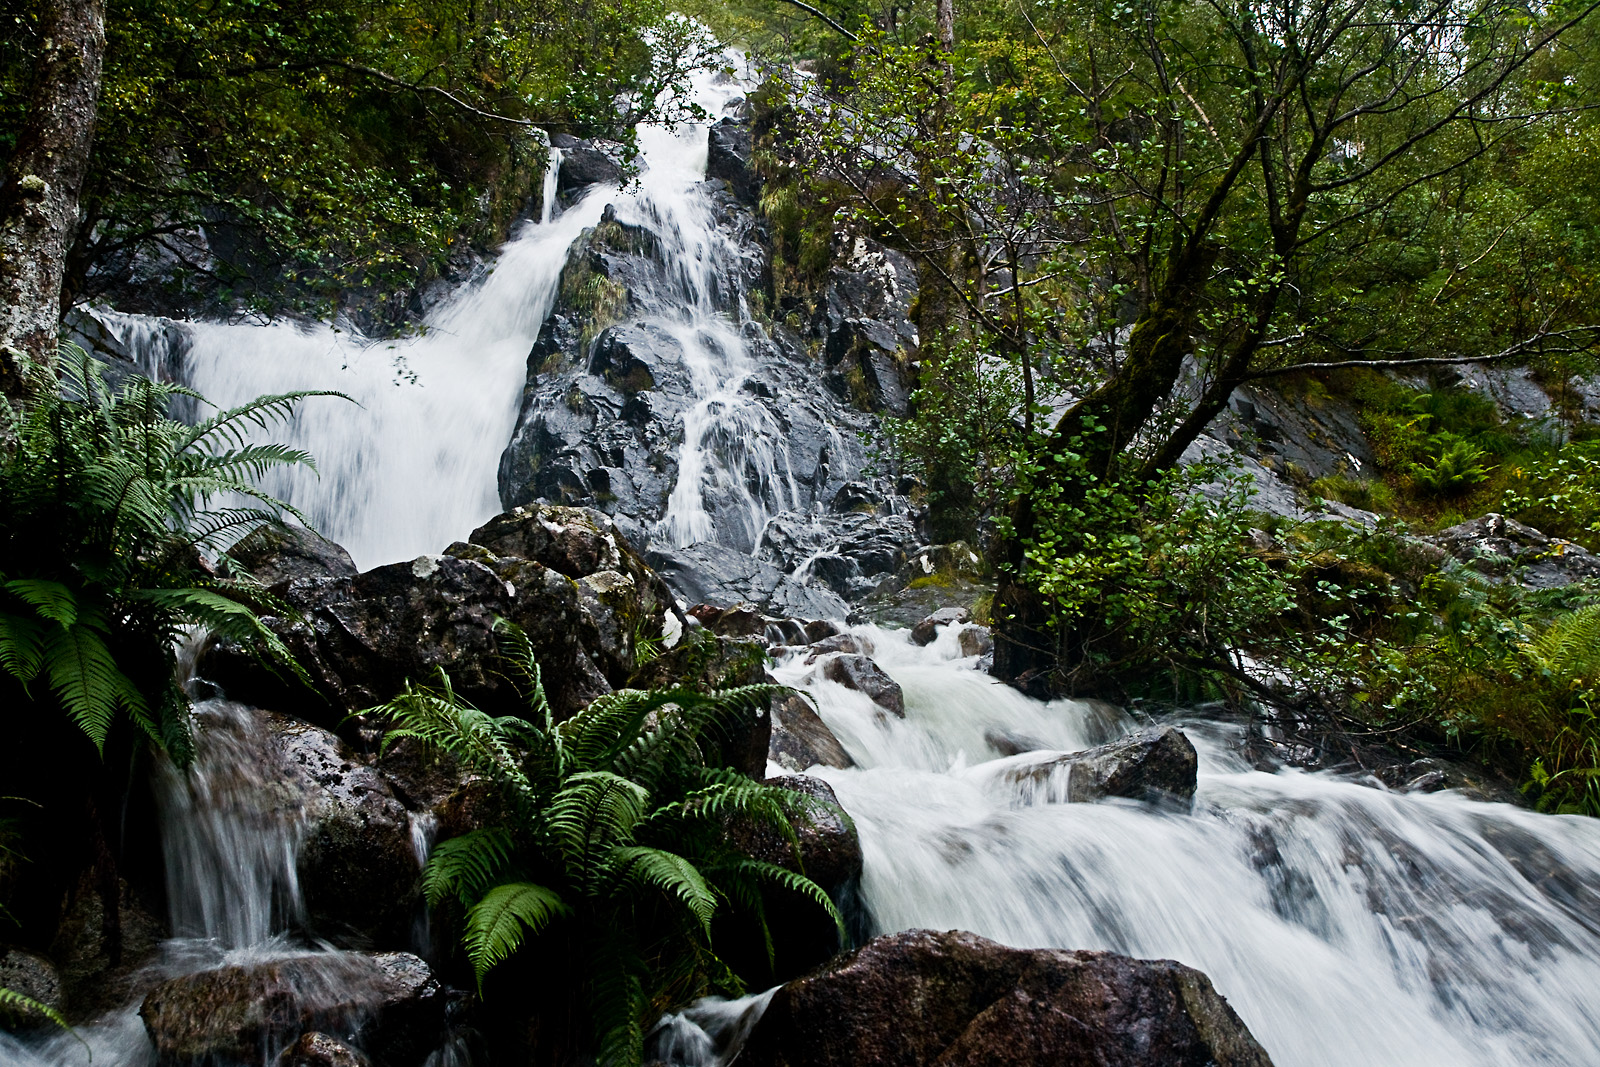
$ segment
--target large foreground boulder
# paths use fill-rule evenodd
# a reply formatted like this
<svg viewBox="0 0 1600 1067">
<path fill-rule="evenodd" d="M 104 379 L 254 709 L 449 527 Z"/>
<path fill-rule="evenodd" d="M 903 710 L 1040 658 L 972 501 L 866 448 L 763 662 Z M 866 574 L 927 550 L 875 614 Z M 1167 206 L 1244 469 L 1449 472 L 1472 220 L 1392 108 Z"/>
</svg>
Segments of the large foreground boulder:
<svg viewBox="0 0 1600 1067">
<path fill-rule="evenodd" d="M 854 766 L 854 762 L 838 739 L 826 725 L 808 699 L 798 693 L 773 702 L 771 730 L 767 758 L 787 770 L 799 772 L 818 765 L 842 769 Z"/>
<path fill-rule="evenodd" d="M 1103 952 L 1012 949 L 967 932 L 912 931 L 877 939 L 819 971 L 779 988 L 739 1056 L 740 1067 L 1151 1067 L 1270 1067 L 1270 1058 L 1203 973 L 1170 960 L 1146 961 Z"/>
</svg>

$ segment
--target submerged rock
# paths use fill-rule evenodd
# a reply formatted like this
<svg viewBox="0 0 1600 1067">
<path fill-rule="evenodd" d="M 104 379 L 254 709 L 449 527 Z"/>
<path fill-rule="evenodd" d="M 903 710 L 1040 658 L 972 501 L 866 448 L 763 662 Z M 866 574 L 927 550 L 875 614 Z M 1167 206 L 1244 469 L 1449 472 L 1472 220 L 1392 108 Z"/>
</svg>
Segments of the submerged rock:
<svg viewBox="0 0 1600 1067">
<path fill-rule="evenodd" d="M 1016 791 L 1016 798 L 1024 803 L 1045 802 L 1090 802 L 1113 796 L 1188 806 L 1197 787 L 1198 756 L 1192 744 L 1182 732 L 1171 726 L 1138 731 L 1096 748 L 1055 757 L 1045 761 L 1012 766 L 1002 771 L 1002 780 Z"/>
<path fill-rule="evenodd" d="M 1059 1067 L 1268 1067 L 1271 1059 L 1203 973 L 1170 960 L 1139 960 L 1104 952 L 1012 949 L 969 933 L 917 930 L 875 939 L 857 951 L 779 989 L 749 1037 L 738 1060 L 741 1067 Z"/>
</svg>

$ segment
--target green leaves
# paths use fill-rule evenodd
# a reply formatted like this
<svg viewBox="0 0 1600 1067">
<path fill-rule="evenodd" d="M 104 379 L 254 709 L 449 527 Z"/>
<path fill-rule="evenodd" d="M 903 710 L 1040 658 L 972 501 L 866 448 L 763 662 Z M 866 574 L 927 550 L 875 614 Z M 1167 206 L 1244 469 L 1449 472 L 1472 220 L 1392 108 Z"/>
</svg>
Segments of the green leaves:
<svg viewBox="0 0 1600 1067">
<path fill-rule="evenodd" d="M 789 816 L 811 811 L 812 800 L 765 785 L 713 762 L 717 738 L 759 715 L 783 687 L 758 685 L 711 693 L 685 688 L 607 693 L 560 725 L 553 725 L 526 635 L 504 621 L 497 625 L 510 676 L 523 680 L 529 718 L 492 717 L 463 702 L 442 674 L 436 687 L 408 686 L 400 696 L 368 713 L 390 725 L 383 747 L 411 738 L 448 753 L 496 787 L 506 802 L 500 821 L 436 845 L 424 871 L 423 888 L 430 905 L 461 908 L 462 943 L 481 983 L 487 972 L 543 933 L 550 932 L 546 952 L 571 951 L 576 958 L 549 962 L 586 977 L 583 994 L 599 1063 L 637 1064 L 647 1017 L 665 1002 L 711 988 L 740 992 L 740 981 L 712 951 L 710 929 L 720 907 L 730 903 L 755 917 L 766 938 L 762 885 L 802 896 L 843 924 L 827 894 L 801 874 L 750 859 L 730 842 L 727 825 L 734 819 L 773 828 L 792 845 L 798 840 Z"/>
<path fill-rule="evenodd" d="M 467 911 L 463 942 L 481 988 L 483 978 L 490 969 L 520 948 L 527 936 L 537 934 L 556 919 L 568 914 L 570 910 L 553 890 L 530 883 L 519 882 L 495 886 Z"/>
<path fill-rule="evenodd" d="M 256 488 L 255 480 L 275 466 L 310 462 L 307 455 L 277 445 L 250 445 L 243 435 L 283 421 L 309 393 L 263 397 L 188 427 L 167 414 L 174 401 L 205 402 L 189 389 L 132 375 L 115 392 L 106 385 L 102 366 L 75 345 L 62 346 L 62 394 L 40 398 L 20 427 L 18 447 L 0 466 L 0 553 L 9 573 L 0 576 L 0 666 L 36 701 L 51 699 L 100 751 L 120 716 L 181 763 L 188 751 L 186 699 L 176 685 L 173 643 L 187 626 L 203 626 L 220 635 L 247 641 L 297 670 L 280 639 L 258 620 L 256 605 L 275 603 L 258 585 L 218 578 L 204 565 L 200 550 L 220 551 L 242 534 L 296 512 Z M 255 499 L 254 506 L 212 507 L 212 501 L 230 493 Z"/>
</svg>

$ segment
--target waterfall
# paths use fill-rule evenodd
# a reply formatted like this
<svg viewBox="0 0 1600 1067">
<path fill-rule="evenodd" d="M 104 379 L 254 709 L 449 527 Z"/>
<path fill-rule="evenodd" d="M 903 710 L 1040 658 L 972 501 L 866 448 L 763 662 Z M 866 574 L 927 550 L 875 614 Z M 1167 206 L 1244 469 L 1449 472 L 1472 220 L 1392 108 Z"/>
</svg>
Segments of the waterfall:
<svg viewBox="0 0 1600 1067">
<path fill-rule="evenodd" d="M 1600 1042 L 1600 821 L 1543 815 L 1451 794 L 1399 794 L 1335 774 L 1255 770 L 1236 753 L 1236 733 L 1218 724 L 1180 719 L 1200 754 L 1199 788 L 1192 814 L 1159 811 L 1131 801 L 1073 804 L 1037 802 L 999 771 L 1106 740 L 1105 714 L 1080 702 L 1034 702 L 970 669 L 948 631 L 929 648 L 915 648 L 902 632 L 871 630 L 878 661 L 905 689 L 906 720 L 888 718 L 861 694 L 828 681 L 795 657 L 774 673 L 807 689 L 859 767 L 811 771 L 831 784 L 860 831 L 865 861 L 861 893 L 877 934 L 912 928 L 964 929 L 1019 947 L 1099 948 L 1146 958 L 1172 958 L 1205 971 L 1281 1067 L 1340 1067 L 1377 1063 L 1448 1067 L 1593 1063 Z M 986 733 L 1042 751 L 1004 759 L 988 744 Z"/>
</svg>

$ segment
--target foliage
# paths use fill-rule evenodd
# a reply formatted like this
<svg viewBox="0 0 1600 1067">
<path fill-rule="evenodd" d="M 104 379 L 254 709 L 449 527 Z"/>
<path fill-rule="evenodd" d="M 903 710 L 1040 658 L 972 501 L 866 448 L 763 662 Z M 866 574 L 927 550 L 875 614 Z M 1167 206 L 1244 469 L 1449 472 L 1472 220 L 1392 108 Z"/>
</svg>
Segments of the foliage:
<svg viewBox="0 0 1600 1067">
<path fill-rule="evenodd" d="M 68 396 L 47 396 L 29 410 L 20 429 L 20 443 L 0 473 L 0 665 L 34 705 L 56 705 L 101 752 L 116 722 L 122 719 L 182 762 L 190 750 L 186 698 L 177 685 L 173 647 L 186 626 L 204 626 L 219 634 L 257 640 L 287 662 L 286 649 L 254 612 L 270 599 L 253 583 L 212 575 L 202 562 L 201 550 L 219 551 L 238 536 L 293 510 L 255 488 L 255 481 L 274 466 L 312 463 L 309 455 L 278 445 L 248 444 L 247 433 L 284 419 L 311 392 L 267 396 L 186 425 L 167 416 L 168 405 L 179 398 L 205 403 L 190 390 L 132 375 L 115 391 L 107 385 L 101 366 L 75 346 L 66 346 L 61 363 Z M 240 506 L 216 506 L 212 502 L 227 495 L 244 499 Z"/>
<path fill-rule="evenodd" d="M 656 0 L 113 0 L 107 10 L 107 49 L 94 154 L 81 201 L 84 219 L 68 258 L 67 290 L 73 298 L 151 299 L 150 284 L 161 283 L 153 311 L 275 309 L 287 301 L 320 311 L 363 292 L 377 300 L 443 265 L 461 236 L 483 245 L 497 242 L 538 186 L 546 151 L 533 128 L 632 141 L 634 122 L 684 105 L 663 92 L 716 59 L 704 32 Z M 43 47 L 32 0 L 0 0 L 8 32 L 0 49 L 0 158 L 8 154 L 20 121 L 33 64 Z"/>
<path fill-rule="evenodd" d="M 1594 442 L 1579 442 L 1563 446 L 1543 462 L 1523 462 L 1511 467 L 1511 480 L 1499 505 L 1502 511 L 1553 536 L 1566 537 L 1593 550 L 1600 549 L 1600 450 Z"/>
<path fill-rule="evenodd" d="M 496 786 L 505 803 L 503 820 L 437 845 L 423 875 L 428 901 L 461 909 L 462 943 L 479 980 L 535 938 L 542 947 L 541 967 L 570 967 L 580 978 L 600 1063 L 636 1064 L 641 1060 L 642 1025 L 665 1008 L 711 987 L 737 993 L 741 983 L 711 948 L 711 922 L 725 904 L 749 910 L 763 923 L 762 887 L 777 887 L 803 896 L 841 922 L 828 896 L 805 876 L 750 858 L 728 843 L 725 823 L 733 817 L 767 824 L 795 844 L 790 818 L 805 814 L 815 802 L 707 763 L 704 746 L 784 690 L 760 684 L 708 694 L 682 688 L 608 693 L 562 724 L 553 722 L 527 638 L 512 625 L 501 623 L 508 664 L 529 697 L 526 717 L 493 718 L 464 704 L 441 673 L 437 687 L 409 687 L 374 713 L 392 725 L 383 744 L 409 737 L 449 753 Z"/>
</svg>

